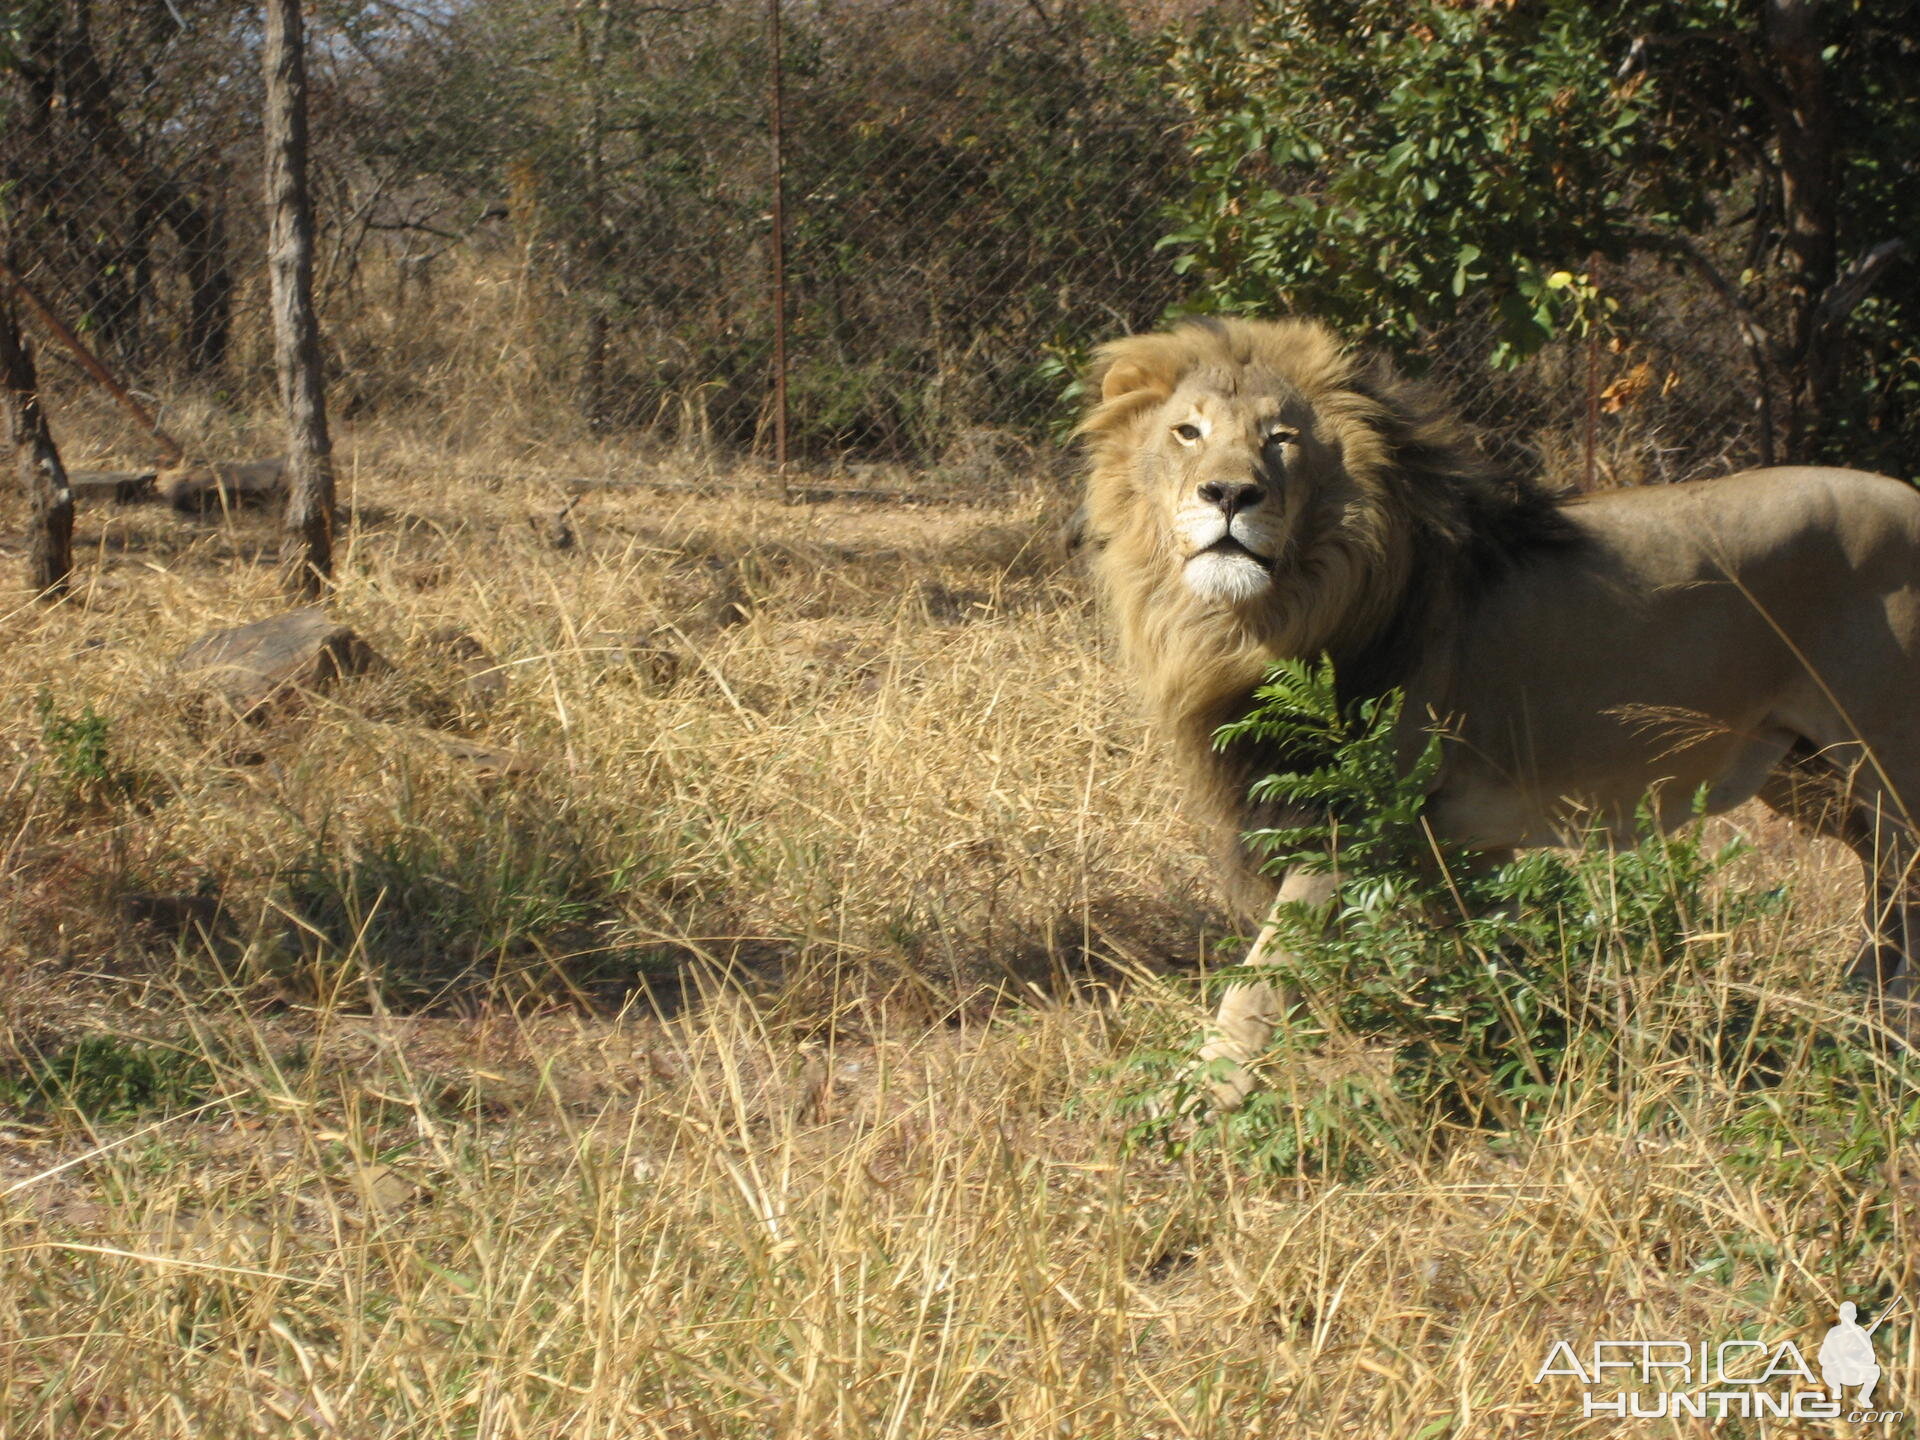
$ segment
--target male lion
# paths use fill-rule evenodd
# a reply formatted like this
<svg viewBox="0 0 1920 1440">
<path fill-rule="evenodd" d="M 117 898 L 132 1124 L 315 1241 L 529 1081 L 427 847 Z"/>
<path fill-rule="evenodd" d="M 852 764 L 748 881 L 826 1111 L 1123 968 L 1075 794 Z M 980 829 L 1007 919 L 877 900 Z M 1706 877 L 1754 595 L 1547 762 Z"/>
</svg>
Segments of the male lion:
<svg viewBox="0 0 1920 1440">
<path fill-rule="evenodd" d="M 1264 876 L 1238 837 L 1257 822 L 1248 783 L 1281 761 L 1248 745 L 1216 751 L 1215 729 L 1249 709 L 1251 692 L 1276 659 L 1326 654 L 1349 697 L 1403 687 L 1410 751 L 1433 725 L 1447 735 L 1428 814 L 1438 834 L 1493 857 L 1595 831 L 1632 835 L 1637 807 L 1651 793 L 1662 825 L 1726 809 L 1754 796 L 1859 854 L 1870 886 L 1866 943 L 1851 972 L 1904 997 L 1911 921 L 1904 882 L 1917 848 L 1903 797 L 1920 802 L 1920 492 L 1889 478 L 1833 468 L 1781 467 L 1680 485 L 1562 498 L 1488 462 L 1430 393 L 1352 355 L 1320 325 L 1298 321 L 1206 321 L 1104 345 L 1094 368 L 1100 396 L 1083 423 L 1092 464 L 1082 522 L 1099 588 L 1151 710 L 1180 752 L 1202 812 L 1224 833 L 1233 906 L 1252 925 L 1277 902 L 1328 898 L 1326 875 Z M 1203 1050 L 1220 1104 L 1236 1105 L 1252 1087 L 1244 1064 L 1263 1050 L 1288 1002 L 1276 986 L 1245 982 L 1228 990 Z M 1280 959 L 1271 923 L 1255 941 L 1252 964 Z"/>
</svg>

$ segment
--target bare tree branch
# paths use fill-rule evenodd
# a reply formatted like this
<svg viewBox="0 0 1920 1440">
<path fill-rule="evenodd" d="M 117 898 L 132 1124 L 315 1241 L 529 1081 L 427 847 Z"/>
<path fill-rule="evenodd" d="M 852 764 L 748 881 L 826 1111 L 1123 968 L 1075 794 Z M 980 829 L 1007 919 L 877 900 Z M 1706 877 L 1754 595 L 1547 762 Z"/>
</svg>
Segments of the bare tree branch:
<svg viewBox="0 0 1920 1440">
<path fill-rule="evenodd" d="M 1891 239 L 1881 243 L 1846 267 L 1821 299 L 1815 318 L 1815 333 L 1821 343 L 1829 342 L 1857 307 L 1869 294 L 1887 270 L 1907 255 L 1909 247 L 1904 239 Z"/>
</svg>

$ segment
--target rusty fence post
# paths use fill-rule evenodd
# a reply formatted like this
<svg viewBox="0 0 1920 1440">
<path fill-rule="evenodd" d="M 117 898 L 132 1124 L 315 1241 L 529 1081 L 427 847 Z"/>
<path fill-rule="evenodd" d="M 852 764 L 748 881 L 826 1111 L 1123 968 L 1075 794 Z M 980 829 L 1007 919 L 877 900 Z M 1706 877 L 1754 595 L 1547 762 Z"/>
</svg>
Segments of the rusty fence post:
<svg viewBox="0 0 1920 1440">
<path fill-rule="evenodd" d="M 788 459 L 786 325 L 786 286 L 784 244 L 784 108 L 782 50 L 782 17 L 780 0 L 769 0 L 769 41 L 771 74 L 770 115 L 772 182 L 771 232 L 771 274 L 774 334 L 774 430 L 776 467 L 783 486 Z"/>
</svg>

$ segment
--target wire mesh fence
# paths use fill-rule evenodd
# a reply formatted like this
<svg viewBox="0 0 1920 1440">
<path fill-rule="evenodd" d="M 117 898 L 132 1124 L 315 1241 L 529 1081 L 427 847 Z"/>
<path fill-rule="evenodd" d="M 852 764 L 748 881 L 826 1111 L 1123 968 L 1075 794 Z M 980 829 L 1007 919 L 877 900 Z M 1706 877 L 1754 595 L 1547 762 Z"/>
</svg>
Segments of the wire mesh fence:
<svg viewBox="0 0 1920 1440">
<path fill-rule="evenodd" d="M 527 439 L 614 434 L 770 457 L 780 429 L 798 462 L 895 461 L 969 476 L 1016 468 L 1066 433 L 1076 370 L 1097 340 L 1157 324 L 1189 296 L 1164 237 L 1186 192 L 1184 117 L 1165 78 L 1181 24 L 1123 8 L 1004 0 L 689 0 L 685 2 L 474 0 L 418 6 L 339 0 L 313 9 L 314 176 L 323 232 L 318 280 L 337 413 L 414 417 L 434 435 L 509 430 Z M 131 385 L 174 399 L 193 393 L 243 408 L 271 403 L 260 193 L 259 20 L 238 0 L 48 0 L 17 12 L 0 46 L 0 172 L 6 252 L 28 281 Z M 1512 374 L 1487 370 L 1488 333 L 1468 320 L 1430 341 L 1425 358 L 1496 444 L 1583 484 L 1668 480 L 1751 456 L 1735 344 L 1709 321 L 1676 313 L 1657 274 L 1602 276 L 1625 300 L 1614 337 L 1551 348 Z"/>
<path fill-rule="evenodd" d="M 1618 309 L 1589 335 L 1552 344 L 1513 369 L 1495 369 L 1487 361 L 1499 343 L 1500 327 L 1492 314 L 1473 314 L 1433 336 L 1423 348 L 1432 379 L 1451 395 L 1494 455 L 1523 469 L 1540 471 L 1555 484 L 1584 490 L 1671 483 L 1752 466 L 1760 457 L 1753 392 L 1739 335 L 1729 316 L 1702 301 L 1680 278 L 1647 265 L 1615 266 L 1592 263 L 1589 274 Z"/>
<path fill-rule="evenodd" d="M 4 195 L 7 249 L 19 273 L 107 359 L 126 372 L 191 377 L 218 374 L 230 359 L 238 284 L 262 248 L 247 231 L 257 227 L 257 203 L 240 203 L 228 182 L 259 144 L 258 76 L 245 73 L 241 54 L 257 58 L 238 25 L 217 23 L 213 11 L 156 45 L 151 7 L 74 4 L 22 7 L 12 12 L 0 51 L 6 82 L 0 104 L 0 194 Z"/>
</svg>

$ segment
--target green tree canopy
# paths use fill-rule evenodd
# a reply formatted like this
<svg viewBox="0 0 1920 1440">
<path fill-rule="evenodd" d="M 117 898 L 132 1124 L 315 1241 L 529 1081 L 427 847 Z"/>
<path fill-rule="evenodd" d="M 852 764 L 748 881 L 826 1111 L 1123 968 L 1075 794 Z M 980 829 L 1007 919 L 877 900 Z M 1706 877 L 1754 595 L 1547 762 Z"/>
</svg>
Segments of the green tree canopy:
<svg viewBox="0 0 1920 1440">
<path fill-rule="evenodd" d="M 1194 183 L 1175 236 L 1209 304 L 1226 309 L 1305 309 L 1403 351 L 1471 306 L 1493 307 L 1500 319 L 1499 359 L 1515 359 L 1598 318 L 1606 302 L 1585 280 L 1593 257 L 1662 256 L 1711 294 L 1741 327 L 1770 449 L 1794 457 L 1836 454 L 1910 472 L 1920 411 L 1920 288 L 1904 242 L 1920 217 L 1915 155 L 1920 153 L 1920 9 L 1910 0 L 1620 0 L 1596 5 L 1575 0 L 1256 0 L 1244 19 L 1203 28 L 1175 51 L 1176 88 L 1193 116 Z"/>
</svg>

